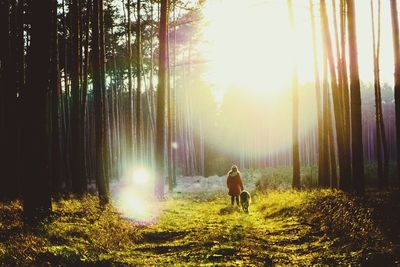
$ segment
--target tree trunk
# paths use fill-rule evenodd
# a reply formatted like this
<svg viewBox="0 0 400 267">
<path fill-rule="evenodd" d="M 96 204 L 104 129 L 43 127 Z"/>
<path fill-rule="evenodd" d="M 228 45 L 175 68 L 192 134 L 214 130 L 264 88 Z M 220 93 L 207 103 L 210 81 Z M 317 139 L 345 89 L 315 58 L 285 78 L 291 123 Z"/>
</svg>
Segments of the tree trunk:
<svg viewBox="0 0 400 267">
<path fill-rule="evenodd" d="M 328 65 L 327 61 L 328 61 L 326 53 L 326 49 L 324 47 L 323 52 L 323 130 L 324 128 L 322 139 L 323 152 L 321 169 L 322 169 L 324 175 L 320 176 L 318 180 L 318 186 L 327 188 L 329 186 L 329 182 L 332 178 L 332 163 L 330 150 L 331 150 L 330 134 L 332 131 L 332 120 L 330 100 L 329 92 L 328 69 Z"/>
<path fill-rule="evenodd" d="M 127 165 L 132 164 L 133 148 L 133 120 L 132 115 L 133 117 L 132 110 L 132 71 L 131 66 L 132 62 L 131 43 L 131 0 L 127 0 L 127 33 L 128 37 L 127 40 L 127 44 L 128 76 L 128 98 L 127 111 L 126 140 L 127 144 L 126 149 L 127 159 Z"/>
<path fill-rule="evenodd" d="M 353 168 L 352 179 L 354 188 L 357 193 L 362 194 L 364 191 L 364 168 L 363 155 L 362 132 L 362 119 L 360 86 L 358 65 L 357 50 L 355 7 L 354 0 L 347 0 L 347 7 L 349 50 L 350 81 L 351 105 L 351 124 L 352 142 Z"/>
<path fill-rule="evenodd" d="M 345 0 L 340 0 L 340 30 L 341 34 L 340 39 L 341 52 L 341 56 L 339 64 L 341 68 L 341 74 L 342 76 L 338 78 L 341 79 L 343 103 L 343 124 L 344 122 L 343 131 L 343 141 L 345 162 L 347 162 L 345 166 L 346 170 L 346 177 L 342 178 L 342 176 L 339 181 L 339 188 L 343 190 L 349 190 L 351 186 L 350 176 L 351 172 L 350 134 L 351 127 L 350 114 L 349 86 L 347 70 L 346 47 L 346 7 Z"/>
<path fill-rule="evenodd" d="M 347 152 L 345 141 L 345 134 L 342 103 L 339 93 L 339 89 L 337 83 L 337 78 L 335 65 L 332 46 L 330 33 L 327 14 L 326 9 L 326 5 L 325 0 L 321 0 L 320 2 L 321 24 L 323 43 L 326 55 L 327 55 L 330 73 L 331 87 L 333 103 L 333 107 L 335 118 L 336 131 L 338 150 L 339 167 L 340 175 L 340 184 L 345 185 L 341 189 L 345 190 L 349 190 L 347 182 L 350 181 L 350 158 Z"/>
<path fill-rule="evenodd" d="M 168 21 L 168 0 L 161 0 L 160 30 L 159 31 L 159 67 L 158 78 L 157 101 L 156 135 L 156 174 L 157 172 L 156 180 L 156 196 L 159 198 L 163 198 L 164 194 L 164 154 L 165 132 L 165 101 L 167 85 L 167 69 L 167 43 Z"/>
<path fill-rule="evenodd" d="M 141 0 L 137 0 L 137 23 L 136 28 L 137 26 L 136 39 L 137 45 L 136 49 L 137 49 L 136 53 L 137 59 L 137 74 L 136 72 L 137 79 L 136 102 L 136 156 L 136 160 L 141 164 L 142 157 L 141 152 L 142 154 L 141 143 L 141 112 L 142 114 L 141 105 L 141 94 L 142 96 L 141 87 L 141 78 L 142 73 L 141 68 L 141 60 L 142 56 L 141 49 L 142 49 L 141 44 L 142 41 L 141 36 L 141 14 L 140 16 L 141 8 Z"/>
<path fill-rule="evenodd" d="M 105 170 L 103 153 L 105 144 L 104 138 L 103 115 L 104 117 L 103 110 L 102 83 L 103 82 L 101 73 L 100 44 L 100 38 L 102 38 L 100 28 L 100 15 L 102 17 L 100 5 L 103 5 L 103 0 L 93 0 L 92 41 L 92 53 L 93 57 L 92 61 L 93 67 L 93 86 L 94 102 L 95 122 L 96 158 L 95 163 L 96 167 L 96 183 L 98 190 L 101 203 L 108 203 L 108 192 L 106 184 Z"/>
<path fill-rule="evenodd" d="M 380 187 L 386 186 L 387 182 L 386 172 L 384 170 L 383 162 L 382 158 L 383 138 L 386 138 L 382 134 L 382 130 L 384 130 L 384 126 L 382 114 L 382 108 L 381 104 L 382 102 L 380 93 L 381 91 L 380 81 L 379 66 L 380 35 L 380 0 L 378 2 L 378 43 L 376 43 L 375 29 L 374 5 L 372 0 L 370 3 L 371 7 L 372 28 L 373 40 L 373 53 L 374 75 L 374 80 L 375 102 L 375 110 L 376 132 L 376 155 L 378 163 L 378 181 Z M 383 129 L 381 128 L 383 125 Z"/>
<path fill-rule="evenodd" d="M 1 187 L 0 192 L 0 198 L 5 197 L 8 199 L 16 198 L 18 189 L 17 178 L 17 125 L 16 108 L 17 100 L 16 51 L 16 5 L 13 0 L 11 5 L 9 0 L 2 0 L 0 3 L 0 36 L 2 44 L 0 47 L 0 67 L 0 126 L 2 130 L 2 135 L 0 141 L 1 160 L 0 164 L 3 174 L 0 180 Z M 10 13 L 11 6 L 11 14 Z"/>
<path fill-rule="evenodd" d="M 397 157 L 397 166 L 398 182 L 400 185 L 400 56 L 399 33 L 399 26 L 398 19 L 397 0 L 390 0 L 391 8 L 392 31 L 393 39 L 394 61 L 394 88 L 395 110 L 396 131 Z"/>
<path fill-rule="evenodd" d="M 325 147 L 323 145 L 323 129 L 327 129 L 323 127 L 323 115 L 321 105 L 321 86 L 320 77 L 318 67 L 317 47 L 316 43 L 316 39 L 315 20 L 313 8 L 313 4 L 312 0 L 310 0 L 310 15 L 311 19 L 312 37 L 313 50 L 314 70 L 315 87 L 316 93 L 316 100 L 317 110 L 318 122 L 317 126 L 318 136 L 318 181 L 322 180 L 324 176 L 327 176 L 327 168 L 322 165 L 324 165 L 323 160 L 325 151 Z"/>
<path fill-rule="evenodd" d="M 86 131 L 84 126 L 88 123 L 85 119 L 87 114 L 86 109 L 87 111 L 87 97 L 88 83 L 89 61 L 89 34 L 91 14 L 92 0 L 87 0 L 86 10 L 85 41 L 84 45 L 83 76 L 82 91 L 80 103 L 81 117 L 79 130 L 81 131 L 79 136 L 80 140 L 80 144 L 82 145 L 81 152 L 81 166 L 82 180 L 85 181 L 83 189 L 86 191 L 87 189 L 87 168 L 86 157 L 87 153 L 85 137 Z"/>
<path fill-rule="evenodd" d="M 298 129 L 299 131 L 298 105 L 299 105 L 298 89 L 299 85 L 298 82 L 297 63 L 294 61 L 292 69 L 292 81 L 293 99 L 292 114 L 293 118 L 292 125 L 292 129 L 293 155 L 293 175 L 292 186 L 296 189 L 300 189 L 301 184 L 300 183 L 300 170 L 299 147 L 299 136 Z M 290 21 L 293 37 L 295 33 L 295 24 L 292 4 L 292 0 L 288 0 L 288 9 Z"/>
<path fill-rule="evenodd" d="M 176 25 L 176 2 L 174 2 L 173 13 L 174 24 L 173 37 L 173 78 L 172 105 L 172 109 L 171 113 L 172 121 L 172 131 L 171 133 L 172 137 L 172 141 L 174 145 L 172 152 L 172 175 L 173 185 L 176 186 L 176 179 L 177 165 L 176 167 L 177 162 L 176 157 L 177 159 L 177 150 L 176 143 L 177 145 L 176 134 L 176 123 L 177 125 L 176 116 L 176 102 L 177 104 L 176 97 L 176 46 L 177 42 Z"/>
<path fill-rule="evenodd" d="M 104 0 L 101 0 L 99 6 L 99 16 L 100 38 L 99 37 L 100 45 L 100 65 L 101 85 L 102 109 L 103 116 L 102 114 L 103 123 L 102 121 L 103 131 L 103 159 L 104 163 L 105 179 L 106 190 L 108 193 L 109 182 L 111 170 L 110 159 L 110 150 L 109 143 L 110 145 L 109 134 L 109 117 L 108 98 L 106 88 L 106 69 L 105 60 L 106 62 L 105 53 L 105 33 L 104 10 Z"/>
<path fill-rule="evenodd" d="M 29 224 L 35 224 L 41 219 L 45 217 L 51 210 L 50 183 L 48 169 L 48 152 L 47 119 L 47 108 L 46 97 L 48 86 L 48 74 L 50 63 L 51 25 L 52 20 L 51 13 L 51 9 L 52 5 L 51 0 L 33 1 L 30 3 L 31 11 L 31 33 L 29 55 L 29 59 L 27 63 L 28 76 L 27 77 L 27 90 L 23 90 L 22 101 L 23 106 L 22 153 L 22 169 L 23 201 L 24 219 Z"/>
<path fill-rule="evenodd" d="M 60 135 L 59 124 L 60 104 L 59 106 L 60 90 L 59 61 L 58 60 L 59 56 L 58 49 L 58 42 L 57 9 L 57 0 L 52 0 L 52 15 L 51 48 L 51 60 L 50 83 L 50 89 L 52 94 L 51 117 L 51 131 L 52 135 L 51 142 L 51 166 L 52 186 L 52 190 L 53 194 L 58 194 L 62 188 L 61 171 L 60 166 L 61 162 L 60 140 L 59 135 Z"/>
<path fill-rule="evenodd" d="M 79 126 L 81 125 L 80 121 L 82 118 L 82 110 L 80 110 L 80 84 L 79 79 L 80 75 L 79 68 L 81 55 L 80 52 L 80 19 L 79 0 L 72 0 L 71 3 L 71 54 L 71 89 L 72 100 L 71 113 L 71 165 L 72 191 L 79 195 L 83 194 L 86 182 L 82 174 L 82 169 L 81 158 L 83 144 L 81 142 Z"/>
</svg>

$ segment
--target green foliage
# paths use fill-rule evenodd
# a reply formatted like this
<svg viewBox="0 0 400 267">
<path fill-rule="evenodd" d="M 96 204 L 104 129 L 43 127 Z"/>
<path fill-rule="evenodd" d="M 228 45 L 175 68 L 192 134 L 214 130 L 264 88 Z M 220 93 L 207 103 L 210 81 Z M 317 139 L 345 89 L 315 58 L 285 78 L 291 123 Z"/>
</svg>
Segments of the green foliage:
<svg viewBox="0 0 400 267">
<path fill-rule="evenodd" d="M 296 191 L 272 192 L 262 199 L 260 209 L 267 221 L 275 221 L 270 224 L 270 229 L 275 229 L 283 232 L 289 232 L 291 236 L 289 244 L 283 242 L 288 247 L 306 243 L 314 258 L 309 264 L 314 264 L 318 261 L 323 264 L 334 265 L 360 264 L 356 262 L 364 261 L 364 264 L 377 255 L 387 261 L 393 260 L 393 256 L 386 253 L 391 250 L 390 245 L 373 219 L 372 210 L 364 206 L 361 200 L 340 191 L 324 190 L 316 190 L 312 191 Z M 278 240 L 286 240 L 288 236 L 283 235 L 274 237 Z"/>
<path fill-rule="evenodd" d="M 324 190 L 302 191 L 284 191 L 270 190 L 271 184 L 267 192 L 257 194 L 257 201 L 251 204 L 249 214 L 243 213 L 240 208 L 231 206 L 229 196 L 219 193 L 173 194 L 166 201 L 160 202 L 161 215 L 155 223 L 150 225 L 139 225 L 125 218 L 110 205 L 102 208 L 95 196 L 86 196 L 81 199 L 71 198 L 59 200 L 53 204 L 54 216 L 37 229 L 24 229 L 21 220 L 21 206 L 19 202 L 6 203 L 0 204 L 0 236 L 3 240 L 0 244 L 0 259 L 3 264 L 12 266 L 49 264 L 54 265 L 88 265 L 181 266 L 192 266 L 207 265 L 212 266 L 309 265 L 357 265 L 372 262 L 380 262 L 393 263 L 392 248 L 374 219 L 373 211 L 366 202 L 338 191 Z M 267 173 L 280 178 L 283 183 L 289 170 Z M 256 179 L 257 170 L 243 173 L 244 179 Z M 390 197 L 386 196 L 378 201 L 390 201 Z"/>
<path fill-rule="evenodd" d="M 292 167 L 280 167 L 276 168 L 270 167 L 271 168 L 259 169 L 253 171 L 249 170 L 245 172 L 257 178 L 256 186 L 258 191 L 262 192 L 266 192 L 269 190 L 286 190 L 291 189 L 292 185 Z M 303 187 L 309 188 L 315 186 L 318 172 L 317 167 L 313 166 L 309 167 L 304 167 L 304 165 L 301 169 L 301 182 Z"/>
<path fill-rule="evenodd" d="M 37 261 L 61 262 L 69 264 L 75 264 L 83 262 L 105 262 L 105 255 L 127 249 L 140 239 L 140 232 L 135 224 L 124 218 L 110 205 L 100 208 L 98 197 L 87 195 L 81 199 L 71 198 L 61 200 L 53 203 L 53 217 L 39 228 L 25 232 L 21 218 L 22 209 L 18 201 L 1 206 L 1 233 L 5 233 L 10 236 L 5 243 L 0 246 L 0 259 L 13 265 L 30 265 Z"/>
<path fill-rule="evenodd" d="M 365 166 L 364 170 L 365 176 L 366 185 L 375 187 L 378 186 L 378 176 L 377 163 L 375 162 L 369 162 L 364 165 Z M 389 172 L 388 174 L 389 184 L 396 185 L 398 180 L 397 171 L 397 163 L 394 161 L 389 161 Z"/>
<path fill-rule="evenodd" d="M 325 190 L 309 196 L 304 212 L 307 216 L 307 220 L 312 224 L 318 224 L 324 232 L 344 238 L 348 238 L 357 245 L 366 245 L 373 241 L 377 241 L 381 235 L 374 223 L 371 216 L 372 210 L 364 207 L 359 199 L 348 195 L 341 191 L 335 191 Z"/>
<path fill-rule="evenodd" d="M 205 167 L 207 171 L 207 174 L 214 175 L 222 176 L 227 174 L 227 173 L 230 169 L 232 165 L 232 161 L 229 159 L 225 157 L 216 157 L 215 159 L 209 160 L 205 162 L 206 166 Z"/>
<path fill-rule="evenodd" d="M 72 199 L 67 199 L 57 202 L 54 208 L 54 212 L 59 215 L 47 226 L 46 231 L 50 240 L 57 244 L 66 244 L 70 248 L 65 248 L 56 246 L 56 250 L 61 253 L 65 252 L 68 257 L 72 255 L 80 255 L 81 261 L 98 261 L 104 254 L 129 248 L 136 241 L 140 238 L 137 226 L 128 220 L 122 218 L 120 214 L 110 205 L 101 208 L 98 201 L 97 197 L 91 196 L 85 196 L 82 200 Z"/>
</svg>

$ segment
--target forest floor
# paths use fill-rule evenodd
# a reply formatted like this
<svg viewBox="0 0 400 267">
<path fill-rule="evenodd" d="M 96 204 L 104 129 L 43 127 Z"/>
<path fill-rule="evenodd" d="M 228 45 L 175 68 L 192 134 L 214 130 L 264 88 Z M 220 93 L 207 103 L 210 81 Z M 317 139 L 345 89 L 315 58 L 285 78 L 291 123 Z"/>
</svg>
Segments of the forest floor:
<svg viewBox="0 0 400 267">
<path fill-rule="evenodd" d="M 222 192 L 174 193 L 159 204 L 159 217 L 150 223 L 138 223 L 127 218 L 111 205 L 100 207 L 97 198 L 89 195 L 81 199 L 70 198 L 53 201 L 53 215 L 49 220 L 36 229 L 24 229 L 21 217 L 22 209 L 19 201 L 0 204 L 0 261 L 4 266 L 27 265 L 74 266 L 200 266 L 257 266 L 290 265 L 304 266 L 315 265 L 329 265 L 400 266 L 400 260 L 400 199 L 398 191 L 379 193 L 369 193 L 368 197 L 356 198 L 338 191 L 324 190 L 312 191 L 274 191 L 267 193 L 253 193 L 253 202 L 247 215 L 236 207 L 231 207 L 229 197 Z"/>
</svg>

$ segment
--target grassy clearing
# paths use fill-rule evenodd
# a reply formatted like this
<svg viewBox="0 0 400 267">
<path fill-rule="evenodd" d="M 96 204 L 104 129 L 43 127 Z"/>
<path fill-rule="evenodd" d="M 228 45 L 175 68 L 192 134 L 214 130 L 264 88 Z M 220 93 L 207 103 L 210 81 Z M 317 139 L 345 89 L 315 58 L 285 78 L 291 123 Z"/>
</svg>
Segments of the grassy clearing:
<svg viewBox="0 0 400 267">
<path fill-rule="evenodd" d="M 121 216 L 111 205 L 101 209 L 96 198 L 92 196 L 87 196 L 80 200 L 72 198 L 54 202 L 54 215 L 38 229 L 25 230 L 21 221 L 21 207 L 19 202 L 3 203 L 0 207 L 0 261 L 5 265 L 28 265 L 48 263 L 52 265 L 112 265 L 159 266 L 160 264 L 178 266 L 222 266 L 299 265 L 338 265 L 383 263 L 389 265 L 400 259 L 395 245 L 389 241 L 381 225 L 376 225 L 375 214 L 371 202 L 360 200 L 339 192 L 323 190 L 296 192 L 291 191 L 263 193 L 253 196 L 253 202 L 249 214 L 245 214 L 238 209 L 230 207 L 228 196 L 219 194 L 172 195 L 168 200 L 160 203 L 162 212 L 158 222 L 152 225 L 139 225 Z"/>
</svg>

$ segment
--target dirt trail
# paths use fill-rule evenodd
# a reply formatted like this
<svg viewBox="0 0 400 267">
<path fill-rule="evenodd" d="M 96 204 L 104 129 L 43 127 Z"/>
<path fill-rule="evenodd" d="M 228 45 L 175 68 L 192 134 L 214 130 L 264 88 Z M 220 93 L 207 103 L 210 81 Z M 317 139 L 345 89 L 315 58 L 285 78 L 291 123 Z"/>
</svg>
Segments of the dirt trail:
<svg viewBox="0 0 400 267">
<path fill-rule="evenodd" d="M 273 214 L 266 218 L 258 203 L 253 203 L 249 214 L 245 214 L 237 208 L 230 207 L 228 197 L 220 194 L 212 194 L 207 196 L 203 195 L 186 197 L 184 196 L 176 197 L 163 203 L 163 212 L 157 224 L 143 229 L 143 242 L 129 252 L 132 263 L 142 265 L 167 265 L 190 266 L 206 265 L 215 266 L 264 266 L 293 264 L 298 265 L 327 264 L 343 263 L 343 255 L 338 255 L 337 259 L 331 255 L 327 256 L 327 248 L 332 242 L 310 226 L 301 222 L 301 218 L 295 216 L 289 217 L 282 214 Z"/>
</svg>

